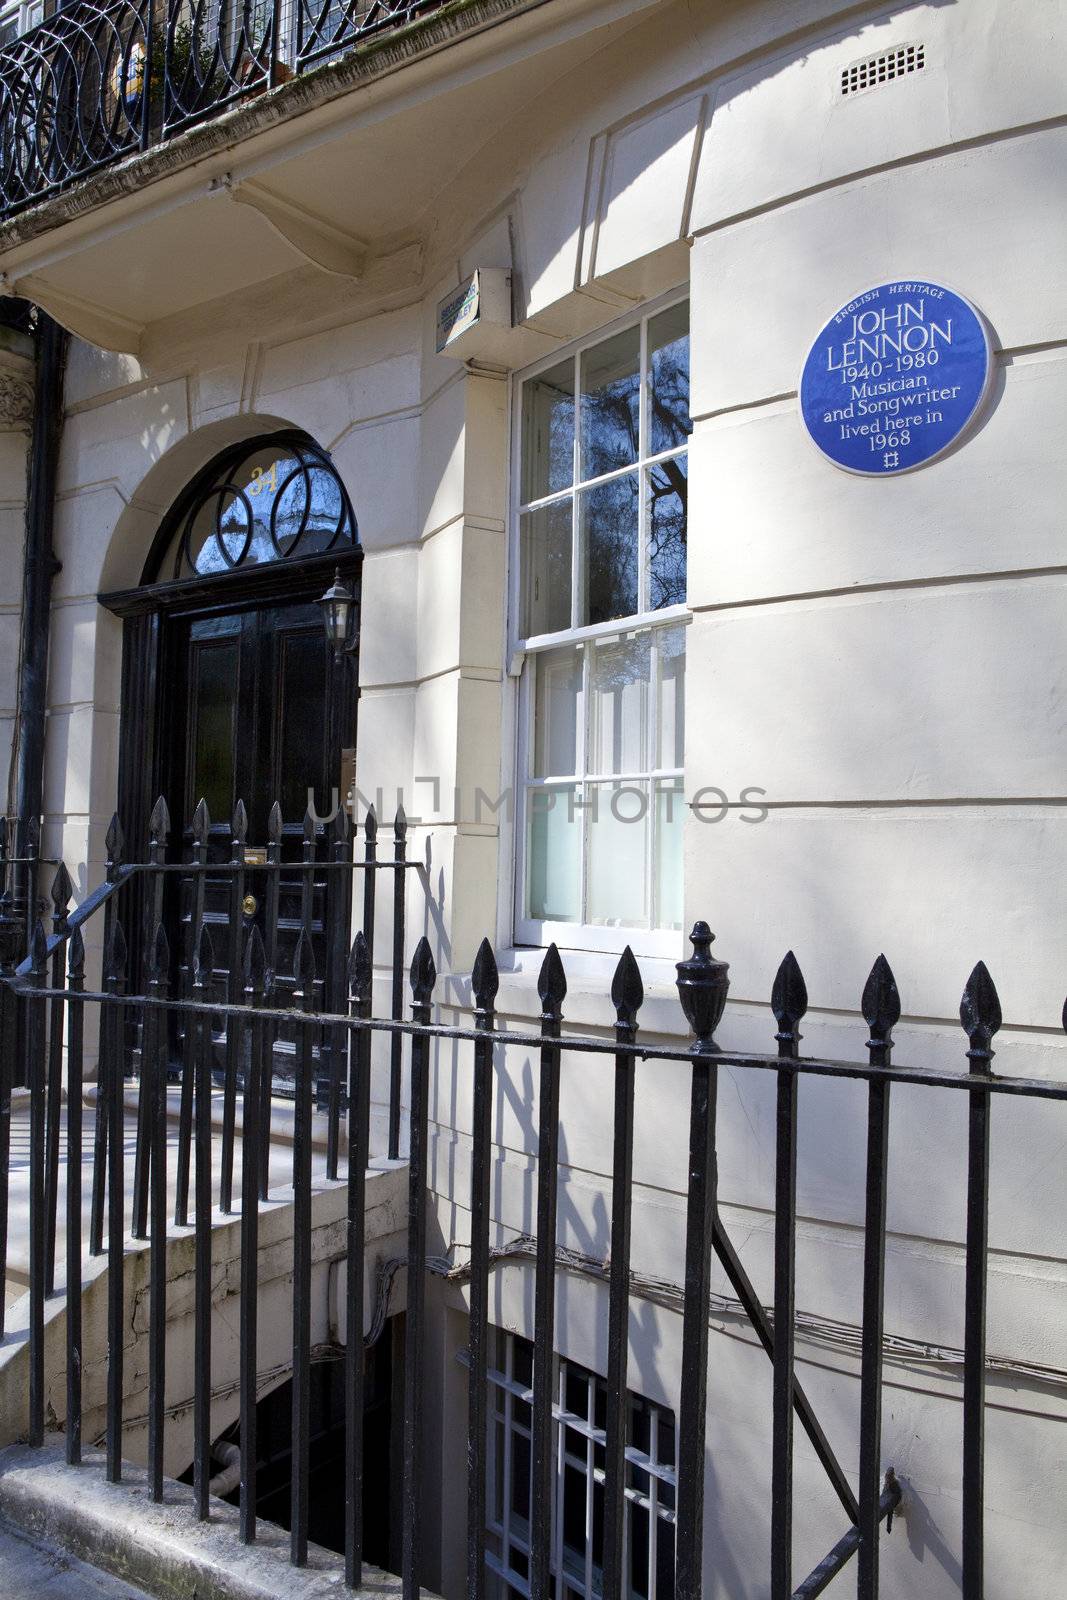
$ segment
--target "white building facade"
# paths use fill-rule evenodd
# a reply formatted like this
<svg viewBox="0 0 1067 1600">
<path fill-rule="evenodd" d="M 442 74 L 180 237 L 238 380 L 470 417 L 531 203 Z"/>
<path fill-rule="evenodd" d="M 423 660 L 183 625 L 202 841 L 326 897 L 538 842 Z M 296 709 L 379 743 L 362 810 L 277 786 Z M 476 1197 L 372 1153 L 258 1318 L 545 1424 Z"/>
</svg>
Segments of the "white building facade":
<svg viewBox="0 0 1067 1600">
<path fill-rule="evenodd" d="M 981 957 L 1004 1006 L 995 1069 L 1029 1078 L 1063 1077 L 1066 710 L 1064 688 L 1064 11 L 1051 0 L 840 6 L 821 0 L 475 3 L 271 95 L 17 212 L 0 225 L 5 292 L 30 298 L 71 331 L 54 523 L 42 848 L 81 868 L 76 897 L 100 882 L 121 773 L 142 763 L 129 617 L 99 600 L 165 581 L 159 532 L 187 488 L 225 451 L 247 444 L 234 480 L 247 497 L 305 440 L 331 462 L 353 508 L 361 551 L 358 699 L 328 769 L 388 826 L 399 800 L 409 817 L 407 927 L 433 946 L 442 1020 L 470 1021 L 470 968 L 483 935 L 497 950 L 501 1027 L 536 1028 L 540 961 L 555 941 L 567 970 L 566 1026 L 609 1036 L 611 974 L 628 944 L 642 969 L 644 1033 L 685 1044 L 674 976 L 694 920 L 707 920 L 731 977 L 720 1047 L 773 1052 L 772 980 L 791 947 L 808 984 L 805 1052 L 864 1060 L 860 993 L 876 955 L 889 956 L 903 1005 L 895 1058 L 910 1065 L 965 1069 L 958 996 Z M 898 1600 L 945 1600 L 961 1592 L 961 1373 L 967 1121 L 960 1095 L 895 1088 L 890 1135 L 882 1456 L 905 1496 L 882 1553 L 882 1594 Z M 990 1203 L 985 1594 L 992 1600 L 1061 1593 L 1067 1366 L 1061 1107 L 1022 1099 L 995 1106 Z M 912 471 L 845 472 L 814 447 L 800 411 L 800 372 L 821 328 L 873 285 L 953 290 L 978 310 L 991 347 L 989 392 L 949 450 Z M 673 1478 L 682 1323 L 668 1286 L 683 1284 L 690 1083 L 684 1066 L 652 1061 L 637 1071 L 629 1379 L 643 1476 L 629 1513 L 633 1594 L 673 1597 Z M 564 1056 L 557 1242 L 576 1257 L 555 1291 L 561 1403 L 557 1593 L 598 1593 L 597 1382 L 607 1372 L 606 1289 L 612 1150 L 610 1059 Z M 856 1466 L 867 1102 L 862 1084 L 818 1079 L 800 1086 L 796 1367 L 846 1471 Z M 770 1594 L 771 1365 L 716 1267 L 708 1362 L 704 1594 L 711 1600 Z M 433 1280 L 426 1362 L 425 1581 L 450 1599 L 465 1588 L 466 1289 L 460 1277 Z M 524 1389 L 533 1330 L 532 1263 L 517 1252 L 493 1273 L 495 1451 L 489 1541 L 498 1593 L 527 1593 Z M 773 1298 L 775 1098 L 771 1076 L 733 1067 L 719 1075 L 719 1210 L 762 1300 Z M 461 1264 L 469 1235 L 471 1092 L 465 1063 L 443 1042 L 431 1070 L 431 1253 Z M 493 1244 L 535 1233 L 536 1053 L 510 1051 L 494 1119 Z M 3 456 L 2 726 L 15 729 L 30 365 L 12 334 Z M 793 1566 L 799 1582 L 844 1532 L 841 1505 L 798 1429 Z M 389 1067 L 387 1043 L 376 1062 L 373 1150 L 385 1150 Z M 164 761 L 181 693 L 161 705 L 144 763 Z M 871 457 L 897 449 L 878 420 Z"/>
</svg>

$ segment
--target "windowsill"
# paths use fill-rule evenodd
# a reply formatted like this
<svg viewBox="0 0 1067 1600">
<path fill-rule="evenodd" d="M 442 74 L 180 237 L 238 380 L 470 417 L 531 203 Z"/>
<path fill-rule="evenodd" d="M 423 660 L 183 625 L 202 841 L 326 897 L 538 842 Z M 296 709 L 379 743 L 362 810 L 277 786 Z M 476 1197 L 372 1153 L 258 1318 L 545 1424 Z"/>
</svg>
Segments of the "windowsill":
<svg viewBox="0 0 1067 1600">
<path fill-rule="evenodd" d="M 563 1031 L 585 1028 L 607 1029 L 613 1027 L 617 1016 L 609 994 L 618 959 L 618 953 L 560 950 L 567 979 L 567 993 L 563 1005 Z M 675 961 L 666 957 L 637 957 L 645 996 L 638 1018 L 641 1033 L 685 1039 L 690 1035 L 677 995 Z M 514 946 L 496 952 L 500 984 L 495 1005 L 499 1018 L 517 1018 L 527 1023 L 538 1018 L 542 1008 L 536 985 L 545 953 L 544 949 Z M 472 1005 L 469 974 L 454 975 L 449 981 L 451 1003 L 467 1007 Z M 678 959 L 683 959 L 680 934 Z"/>
</svg>

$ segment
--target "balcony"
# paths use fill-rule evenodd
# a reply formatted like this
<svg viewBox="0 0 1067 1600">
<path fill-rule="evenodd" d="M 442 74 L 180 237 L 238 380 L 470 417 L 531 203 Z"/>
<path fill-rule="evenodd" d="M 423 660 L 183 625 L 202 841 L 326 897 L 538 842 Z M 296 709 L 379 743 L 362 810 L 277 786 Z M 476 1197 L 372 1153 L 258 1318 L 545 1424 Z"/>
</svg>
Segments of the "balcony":
<svg viewBox="0 0 1067 1600">
<path fill-rule="evenodd" d="M 354 50 L 409 31 L 434 13 L 457 10 L 454 0 L 244 0 L 238 7 L 229 0 L 169 0 L 165 5 L 153 0 L 77 0 L 0 51 L 0 211 L 9 216 L 134 153 L 162 143 L 185 130 Z"/>
<path fill-rule="evenodd" d="M 429 284 L 459 256 L 482 201 L 466 175 L 473 156 L 505 137 L 520 108 L 595 56 L 608 38 L 646 17 L 655 0 L 252 0 L 231 10 L 231 0 L 111 0 L 103 5 L 78 0 L 0 52 L 0 292 L 30 299 L 82 340 L 136 357 L 144 371 L 173 370 L 195 348 L 233 346 L 308 322 L 362 314 L 360 307 L 401 302 Z"/>
</svg>

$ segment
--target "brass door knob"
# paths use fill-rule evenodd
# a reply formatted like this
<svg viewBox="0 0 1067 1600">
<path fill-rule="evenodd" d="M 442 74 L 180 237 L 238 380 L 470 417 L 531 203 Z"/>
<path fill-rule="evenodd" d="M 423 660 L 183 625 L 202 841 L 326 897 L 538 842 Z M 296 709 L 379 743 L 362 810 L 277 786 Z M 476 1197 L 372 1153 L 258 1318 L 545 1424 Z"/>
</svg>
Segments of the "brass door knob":
<svg viewBox="0 0 1067 1600">
<path fill-rule="evenodd" d="M 255 896 L 249 894 L 244 896 L 242 903 L 242 912 L 247 917 L 251 917 L 255 915 L 258 908 L 258 902 Z"/>
</svg>

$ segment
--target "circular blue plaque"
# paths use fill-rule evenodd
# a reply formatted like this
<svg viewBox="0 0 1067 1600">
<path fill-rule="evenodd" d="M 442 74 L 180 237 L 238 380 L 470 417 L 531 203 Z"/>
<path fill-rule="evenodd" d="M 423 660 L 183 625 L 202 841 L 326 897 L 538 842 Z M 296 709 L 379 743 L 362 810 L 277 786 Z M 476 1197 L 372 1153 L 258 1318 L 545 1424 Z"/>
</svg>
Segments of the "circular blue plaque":
<svg viewBox="0 0 1067 1600">
<path fill-rule="evenodd" d="M 804 425 L 818 449 L 836 465 L 851 473 L 890 477 L 926 464 L 945 452 L 969 425 L 987 393 L 992 373 L 991 348 L 982 319 L 970 302 L 943 286 L 926 280 L 900 280 L 880 285 L 857 295 L 831 317 L 810 348 L 800 382 L 800 406 Z"/>
</svg>

